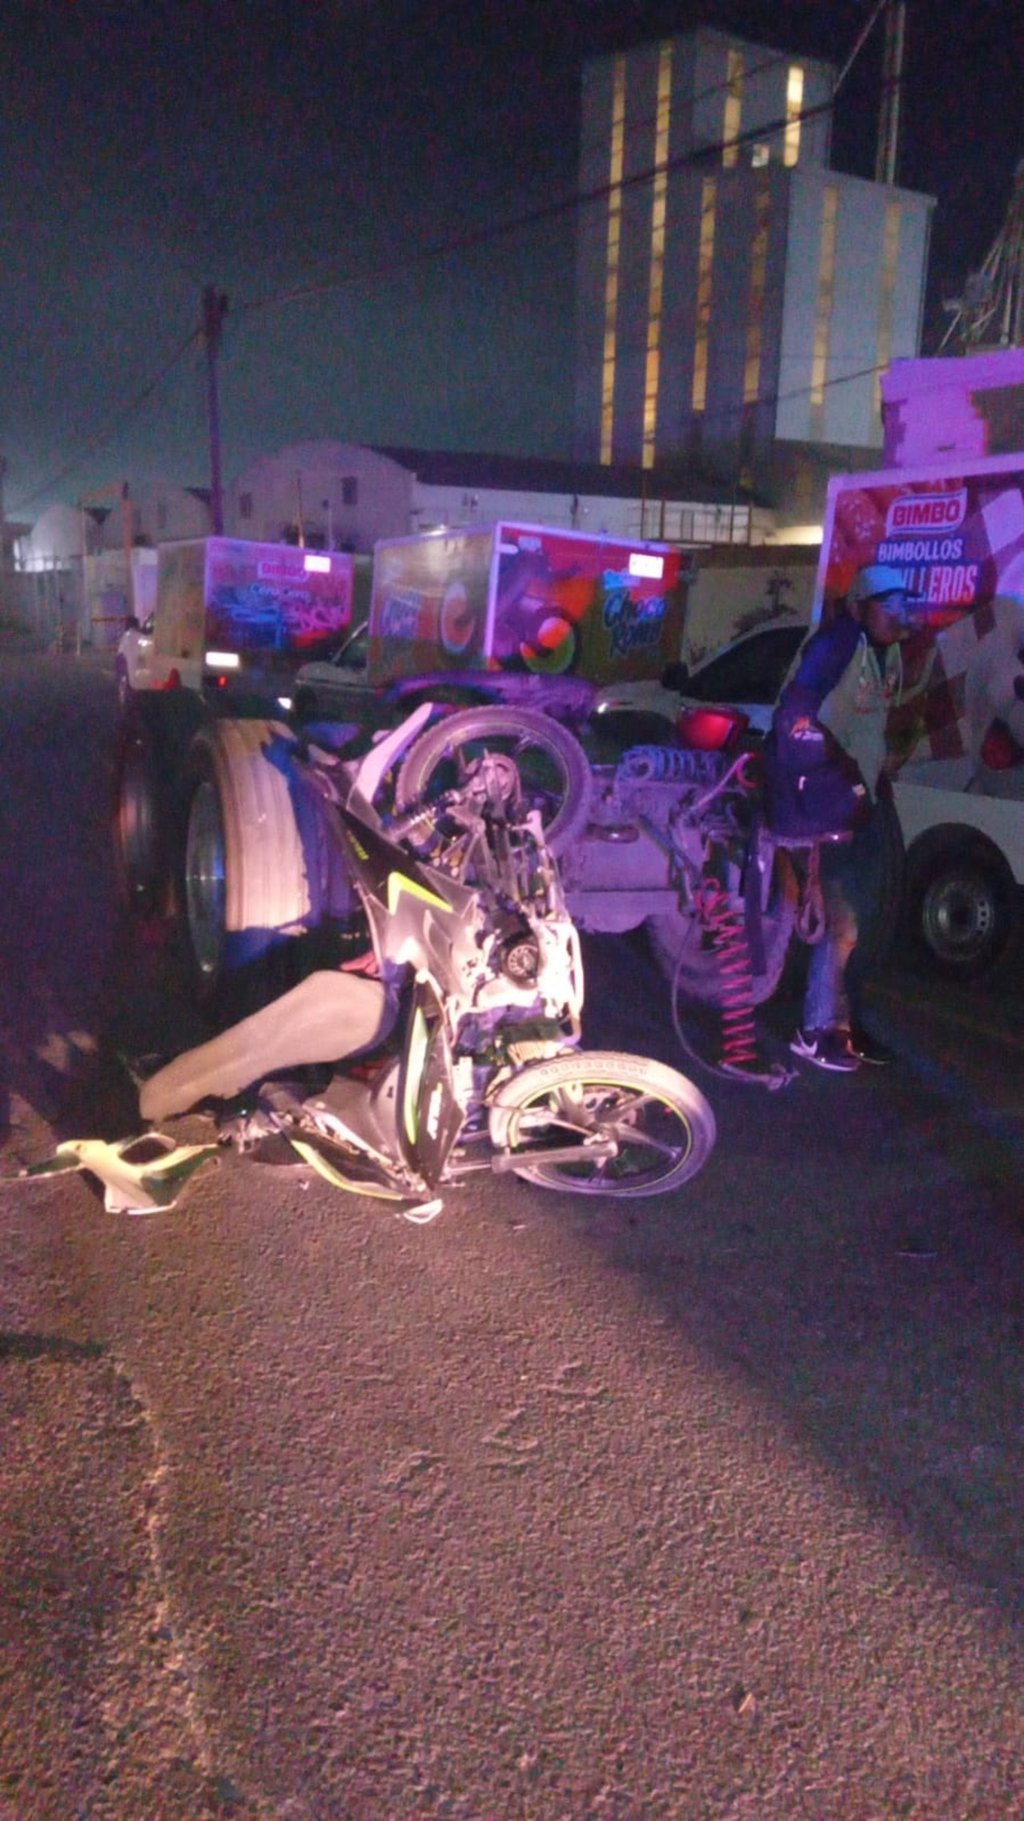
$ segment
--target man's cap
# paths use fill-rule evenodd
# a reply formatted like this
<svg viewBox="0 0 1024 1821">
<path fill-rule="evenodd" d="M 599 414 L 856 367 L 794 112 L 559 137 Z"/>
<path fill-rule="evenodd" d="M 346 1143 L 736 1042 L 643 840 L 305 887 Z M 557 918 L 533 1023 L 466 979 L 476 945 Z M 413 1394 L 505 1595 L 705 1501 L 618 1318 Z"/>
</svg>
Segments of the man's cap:
<svg viewBox="0 0 1024 1821">
<path fill-rule="evenodd" d="M 885 600 L 886 596 L 901 594 L 908 604 L 920 600 L 920 596 L 909 590 L 901 572 L 895 568 L 884 564 L 873 564 L 861 568 L 850 585 L 847 595 L 848 602 L 853 605 L 861 604 L 873 599 Z"/>
</svg>

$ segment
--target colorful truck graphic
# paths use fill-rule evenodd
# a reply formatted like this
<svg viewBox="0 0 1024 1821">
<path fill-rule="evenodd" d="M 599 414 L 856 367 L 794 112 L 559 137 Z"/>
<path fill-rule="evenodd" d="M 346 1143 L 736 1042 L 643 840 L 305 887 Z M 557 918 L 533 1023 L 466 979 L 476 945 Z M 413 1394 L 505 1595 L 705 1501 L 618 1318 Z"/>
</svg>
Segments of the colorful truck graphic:
<svg viewBox="0 0 1024 1821">
<path fill-rule="evenodd" d="M 977 972 L 1005 948 L 1020 919 L 1017 887 L 1024 885 L 1024 456 L 1018 454 L 908 469 L 889 469 L 837 477 L 829 485 L 814 614 L 815 623 L 833 613 L 860 567 L 881 562 L 899 571 L 918 600 L 915 631 L 902 647 L 903 677 L 889 712 L 888 742 L 898 766 L 896 798 L 908 850 L 911 910 L 923 942 L 938 965 L 953 974 Z"/>
<path fill-rule="evenodd" d="M 353 559 L 348 553 L 309 551 L 301 548 L 216 537 L 159 545 L 153 635 L 153 671 L 176 669 L 183 686 L 198 687 L 204 670 L 294 667 L 296 663 L 336 646 L 352 623 Z"/>
<path fill-rule="evenodd" d="M 384 682 L 444 671 L 583 676 L 593 683 L 653 679 L 679 654 L 683 607 L 683 578 L 680 551 L 667 545 L 617 540 L 539 526 L 500 522 L 469 529 L 380 542 L 375 549 L 370 622 L 369 675 Z"/>
</svg>

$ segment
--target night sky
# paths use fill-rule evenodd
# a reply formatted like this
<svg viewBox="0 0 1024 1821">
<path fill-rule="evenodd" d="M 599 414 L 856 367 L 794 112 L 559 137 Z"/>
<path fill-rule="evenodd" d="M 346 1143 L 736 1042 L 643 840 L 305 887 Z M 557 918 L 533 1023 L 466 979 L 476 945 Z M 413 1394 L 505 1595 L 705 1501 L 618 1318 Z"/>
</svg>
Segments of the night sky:
<svg viewBox="0 0 1024 1821">
<path fill-rule="evenodd" d="M 53 499 L 75 500 L 124 479 L 208 483 L 205 371 L 194 333 L 206 284 L 229 296 L 219 374 L 226 479 L 257 454 L 306 437 L 552 455 L 570 453 L 574 226 L 580 66 L 585 57 L 707 22 L 777 48 L 845 62 L 875 0 L 740 0 L 700 5 L 673 0 L 148 0 L 2 0 L 0 135 L 0 452 L 7 457 L 7 516 L 31 521 Z M 956 294 L 999 230 L 1024 142 L 1024 0 L 909 0 L 900 183 L 936 195 L 926 347 L 932 353 L 944 326 L 941 297 Z M 882 36 L 877 26 L 839 93 L 833 130 L 833 164 L 872 177 Z M 480 230 L 521 222 L 487 245 Z"/>
</svg>

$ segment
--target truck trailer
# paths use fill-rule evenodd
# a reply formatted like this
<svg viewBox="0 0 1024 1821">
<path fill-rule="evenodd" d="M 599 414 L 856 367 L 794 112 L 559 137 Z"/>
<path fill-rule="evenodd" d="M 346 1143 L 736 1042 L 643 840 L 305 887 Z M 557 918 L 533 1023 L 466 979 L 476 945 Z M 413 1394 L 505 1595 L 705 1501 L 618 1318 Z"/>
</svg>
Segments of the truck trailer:
<svg viewBox="0 0 1024 1821">
<path fill-rule="evenodd" d="M 352 725 L 321 730 L 322 739 L 343 740 L 346 754 L 422 699 L 453 705 L 498 701 L 529 721 L 531 705 L 545 711 L 540 726 L 557 728 L 549 716 L 584 711 L 603 684 L 619 688 L 655 679 L 680 649 L 684 578 L 680 552 L 669 545 L 631 542 L 503 521 L 464 530 L 384 541 L 375 548 L 365 666 L 331 663 L 352 645 L 352 557 L 214 538 L 161 547 L 146 679 L 126 705 L 118 751 L 115 826 L 124 895 L 135 909 L 175 925 L 190 984 L 200 1000 L 275 950 L 344 926 L 353 909 L 349 884 L 325 862 L 315 805 L 290 759 L 298 726 L 330 719 Z"/>
</svg>

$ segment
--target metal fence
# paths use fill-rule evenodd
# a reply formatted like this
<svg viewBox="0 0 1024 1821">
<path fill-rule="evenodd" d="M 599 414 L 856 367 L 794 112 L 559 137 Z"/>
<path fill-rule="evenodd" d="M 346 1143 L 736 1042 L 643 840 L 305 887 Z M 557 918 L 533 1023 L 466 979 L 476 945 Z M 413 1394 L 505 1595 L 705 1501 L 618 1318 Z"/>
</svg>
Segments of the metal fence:
<svg viewBox="0 0 1024 1821">
<path fill-rule="evenodd" d="M 81 561 L 71 561 L 67 566 L 29 571 L 6 570 L 0 573 L 0 625 L 21 629 L 35 644 L 43 648 L 78 651 L 84 648 L 113 646 L 124 627 L 125 604 L 121 595 L 109 601 L 102 595 L 86 598 Z"/>
</svg>

